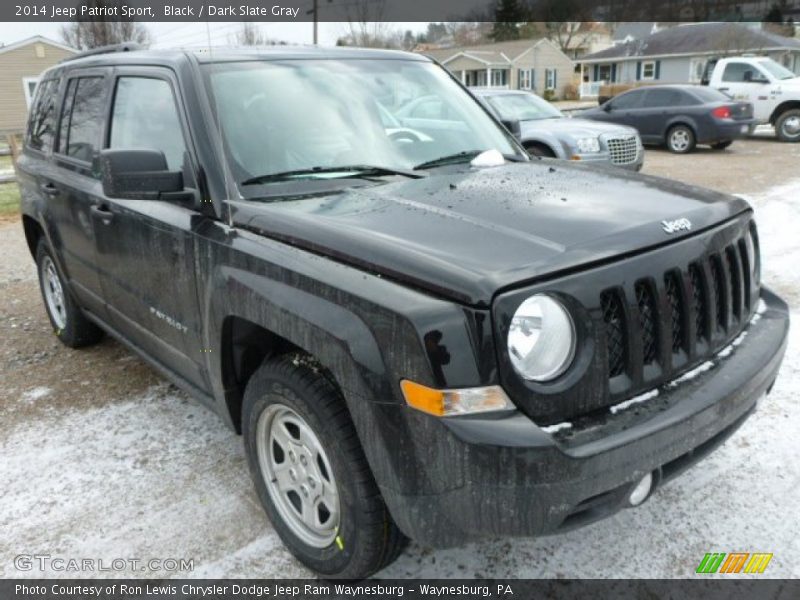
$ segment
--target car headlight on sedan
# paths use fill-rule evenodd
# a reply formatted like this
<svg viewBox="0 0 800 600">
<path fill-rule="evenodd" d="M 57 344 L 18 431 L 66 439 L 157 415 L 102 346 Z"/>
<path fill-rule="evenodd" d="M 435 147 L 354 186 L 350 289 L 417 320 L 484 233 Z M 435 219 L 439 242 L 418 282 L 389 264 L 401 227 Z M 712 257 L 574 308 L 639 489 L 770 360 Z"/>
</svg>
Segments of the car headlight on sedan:
<svg viewBox="0 0 800 600">
<path fill-rule="evenodd" d="M 584 154 L 596 153 L 600 152 L 600 143 L 598 137 L 586 137 L 582 138 L 576 138 L 576 146 L 579 154 Z"/>
<path fill-rule="evenodd" d="M 519 306 L 512 319 L 507 341 L 509 357 L 514 368 L 519 375 L 528 380 L 542 382 L 552 380 L 564 373 L 570 366 L 575 356 L 576 334 L 574 323 L 569 313 L 562 303 L 549 295 L 537 294 L 528 298 Z"/>
</svg>

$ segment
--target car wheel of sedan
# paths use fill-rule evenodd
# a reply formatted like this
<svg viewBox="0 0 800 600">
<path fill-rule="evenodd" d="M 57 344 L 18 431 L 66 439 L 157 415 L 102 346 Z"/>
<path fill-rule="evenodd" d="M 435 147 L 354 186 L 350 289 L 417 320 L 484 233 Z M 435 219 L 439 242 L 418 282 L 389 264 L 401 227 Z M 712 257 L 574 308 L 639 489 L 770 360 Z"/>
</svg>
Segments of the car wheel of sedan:
<svg viewBox="0 0 800 600">
<path fill-rule="evenodd" d="M 247 458 L 258 496 L 279 536 L 295 557 L 315 572 L 330 577 L 357 579 L 366 577 L 394 561 L 402 550 L 407 540 L 393 522 L 368 465 L 342 395 L 320 366 L 305 354 L 292 354 L 266 360 L 252 377 L 246 388 L 242 414 L 242 428 Z"/>
<path fill-rule="evenodd" d="M 540 157 L 555 158 L 555 154 L 548 148 L 544 146 L 537 144 L 530 144 L 525 147 L 528 153 L 532 156 Z"/>
<path fill-rule="evenodd" d="M 695 136 L 693 131 L 689 126 L 683 125 L 676 125 L 670 129 L 667 135 L 667 146 L 670 151 L 674 153 L 682 154 L 690 152 L 694 149 L 696 142 Z"/>
<path fill-rule="evenodd" d="M 786 142 L 800 142 L 800 109 L 795 109 L 784 112 L 777 121 L 775 125 L 777 134 L 780 140 Z"/>
<path fill-rule="evenodd" d="M 36 259 L 40 288 L 48 317 L 56 335 L 62 343 L 69 347 L 76 348 L 93 344 L 99 341 L 103 335 L 102 331 L 93 323 L 86 318 L 79 307 L 71 296 L 59 269 L 45 240 L 41 238 L 37 246 Z"/>
<path fill-rule="evenodd" d="M 733 142 L 730 140 L 726 141 L 724 141 L 716 143 L 711 145 L 711 148 L 715 150 L 723 150 L 729 147 Z"/>
</svg>

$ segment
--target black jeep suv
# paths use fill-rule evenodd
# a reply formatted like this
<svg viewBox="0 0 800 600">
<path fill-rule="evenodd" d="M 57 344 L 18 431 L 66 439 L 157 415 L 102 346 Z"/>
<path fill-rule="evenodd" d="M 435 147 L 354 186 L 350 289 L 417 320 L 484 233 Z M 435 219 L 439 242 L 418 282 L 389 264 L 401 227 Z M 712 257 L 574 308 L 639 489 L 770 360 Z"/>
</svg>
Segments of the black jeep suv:
<svg viewBox="0 0 800 600">
<path fill-rule="evenodd" d="M 74 348 L 111 333 L 242 434 L 257 493 L 282 540 L 303 563 L 324 576 L 363 577 L 394 561 L 408 537 L 435 547 L 487 536 L 529 536 L 567 530 L 644 501 L 659 485 L 709 452 L 745 420 L 774 382 L 787 344 L 788 312 L 786 304 L 760 284 L 759 245 L 752 210 L 744 200 L 651 177 L 529 158 L 514 138 L 445 70 L 425 57 L 397 52 L 279 48 L 254 54 L 127 51 L 124 47 L 69 60 L 42 74 L 19 166 L 24 232 L 37 262 L 44 302 L 57 337 Z M 400 110 L 423 96 L 430 110 Z"/>
</svg>

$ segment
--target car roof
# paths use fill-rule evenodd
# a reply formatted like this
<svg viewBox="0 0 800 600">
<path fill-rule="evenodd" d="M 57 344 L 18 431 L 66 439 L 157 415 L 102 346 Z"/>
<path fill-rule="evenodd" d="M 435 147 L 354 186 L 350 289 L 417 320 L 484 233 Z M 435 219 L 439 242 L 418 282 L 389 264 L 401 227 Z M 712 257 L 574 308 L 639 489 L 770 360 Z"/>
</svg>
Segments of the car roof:
<svg viewBox="0 0 800 600">
<path fill-rule="evenodd" d="M 701 88 L 705 88 L 708 86 L 702 86 L 698 84 L 666 84 L 650 85 L 648 84 L 625 91 L 624 93 L 643 90 L 664 89 L 673 89 L 687 91 L 692 91 Z"/>
<path fill-rule="evenodd" d="M 265 47 L 237 47 L 225 48 L 221 47 L 181 49 L 145 50 L 120 50 L 111 48 L 106 52 L 99 52 L 67 59 L 58 64 L 57 67 L 73 68 L 95 66 L 136 65 L 159 65 L 174 66 L 192 57 L 201 63 L 209 63 L 305 59 L 367 59 L 390 60 L 410 60 L 424 62 L 432 61 L 423 55 L 394 50 L 368 49 L 345 47 L 324 47 L 277 45 Z"/>
<path fill-rule="evenodd" d="M 536 95 L 531 92 L 523 90 L 502 89 L 492 88 L 478 88 L 474 87 L 469 90 L 474 93 L 482 96 L 503 95 Z"/>
</svg>

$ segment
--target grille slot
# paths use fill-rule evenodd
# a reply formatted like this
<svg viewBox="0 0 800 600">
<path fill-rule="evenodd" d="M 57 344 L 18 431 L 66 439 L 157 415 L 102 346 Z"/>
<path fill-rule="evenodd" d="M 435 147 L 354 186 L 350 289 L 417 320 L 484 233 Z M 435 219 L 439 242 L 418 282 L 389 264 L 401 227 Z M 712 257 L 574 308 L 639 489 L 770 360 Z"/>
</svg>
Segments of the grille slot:
<svg viewBox="0 0 800 600">
<path fill-rule="evenodd" d="M 671 343 L 672 353 L 678 353 L 685 345 L 685 333 L 684 318 L 685 312 L 681 292 L 681 286 L 678 272 L 670 272 L 665 277 L 665 285 L 666 293 L 670 309 Z"/>
<path fill-rule="evenodd" d="M 695 334 L 699 340 L 709 340 L 708 315 L 708 301 L 702 271 L 697 263 L 690 265 L 689 271 L 692 288 L 692 298 L 695 323 Z"/>
<path fill-rule="evenodd" d="M 710 264 L 713 287 L 714 300 L 716 312 L 716 326 L 718 331 L 725 331 L 727 322 L 727 306 L 726 285 L 719 255 L 715 255 L 710 258 Z"/>
<path fill-rule="evenodd" d="M 642 355 L 644 364 L 650 364 L 656 360 L 658 353 L 658 323 L 655 296 L 651 284 L 646 281 L 641 281 L 636 284 L 635 289 L 639 312 L 640 328 L 642 339 Z"/>
<path fill-rule="evenodd" d="M 744 303 L 745 312 L 749 313 L 751 304 L 750 303 L 750 292 L 751 288 L 750 271 L 750 257 L 748 256 L 747 245 L 744 239 L 740 239 L 738 243 L 739 255 L 741 260 L 742 272 Z"/>
<path fill-rule="evenodd" d="M 732 312 L 733 317 L 737 320 L 740 320 L 742 315 L 742 279 L 740 271 L 740 265 L 738 256 L 734 246 L 730 246 L 726 249 L 725 253 L 729 276 L 730 286 L 730 293 Z"/>
<path fill-rule="evenodd" d="M 611 290 L 601 293 L 601 305 L 605 327 L 605 331 L 608 362 L 608 371 L 609 377 L 615 377 L 624 373 L 627 361 L 627 340 L 624 309 L 619 293 Z"/>
<path fill-rule="evenodd" d="M 638 154 L 637 142 L 635 136 L 618 137 L 606 138 L 606 142 L 609 152 L 612 164 L 619 165 L 629 164 L 635 162 Z"/>
</svg>

